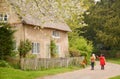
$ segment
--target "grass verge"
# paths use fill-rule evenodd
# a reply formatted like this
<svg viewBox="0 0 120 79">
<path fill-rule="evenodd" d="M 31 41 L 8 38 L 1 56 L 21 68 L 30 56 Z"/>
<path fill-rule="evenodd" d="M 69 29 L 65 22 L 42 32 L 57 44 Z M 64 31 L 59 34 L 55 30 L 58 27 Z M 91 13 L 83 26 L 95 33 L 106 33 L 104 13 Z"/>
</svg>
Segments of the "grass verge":
<svg viewBox="0 0 120 79">
<path fill-rule="evenodd" d="M 109 78 L 110 79 L 120 79 L 120 75 L 115 77 Z"/>
<path fill-rule="evenodd" d="M 120 64 L 120 59 L 114 58 L 110 58 L 112 59 L 107 59 L 107 61 L 112 63 L 119 64 Z M 120 79 L 120 75 L 118 76 L 116 76 L 108 79 Z"/>
<path fill-rule="evenodd" d="M 107 61 L 112 63 L 119 64 L 120 64 L 120 57 L 119 59 L 117 58 L 109 58 L 111 59 L 107 59 Z"/>
<path fill-rule="evenodd" d="M 35 79 L 35 78 L 44 76 L 51 75 L 59 73 L 62 73 L 75 70 L 80 69 L 80 67 L 75 67 L 61 68 L 52 69 L 41 71 L 23 71 L 18 69 L 10 68 L 0 67 L 0 79 Z"/>
</svg>

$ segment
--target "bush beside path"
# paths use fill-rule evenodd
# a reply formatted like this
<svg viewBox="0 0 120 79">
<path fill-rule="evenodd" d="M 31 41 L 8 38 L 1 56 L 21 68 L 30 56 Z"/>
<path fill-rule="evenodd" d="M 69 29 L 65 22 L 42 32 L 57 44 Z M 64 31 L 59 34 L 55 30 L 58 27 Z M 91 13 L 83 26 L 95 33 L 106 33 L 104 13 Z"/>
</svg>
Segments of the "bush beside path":
<svg viewBox="0 0 120 79">
<path fill-rule="evenodd" d="M 100 67 L 99 62 L 96 62 L 95 70 L 91 70 L 90 67 L 88 67 L 84 69 L 71 72 L 63 73 L 55 75 L 49 76 L 38 78 L 36 79 L 107 79 L 111 77 L 113 77 L 119 75 L 120 75 L 120 65 L 116 64 L 108 63 L 106 63 L 105 70 L 101 70 Z"/>
</svg>

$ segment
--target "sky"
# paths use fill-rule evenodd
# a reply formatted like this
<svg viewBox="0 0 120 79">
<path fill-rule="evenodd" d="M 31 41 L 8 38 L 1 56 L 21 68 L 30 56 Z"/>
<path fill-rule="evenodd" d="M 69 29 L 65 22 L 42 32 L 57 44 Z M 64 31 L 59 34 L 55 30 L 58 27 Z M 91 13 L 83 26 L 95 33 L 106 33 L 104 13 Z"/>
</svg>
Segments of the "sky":
<svg viewBox="0 0 120 79">
<path fill-rule="evenodd" d="M 99 0 L 93 0 L 97 2 L 97 1 L 101 1 Z"/>
</svg>

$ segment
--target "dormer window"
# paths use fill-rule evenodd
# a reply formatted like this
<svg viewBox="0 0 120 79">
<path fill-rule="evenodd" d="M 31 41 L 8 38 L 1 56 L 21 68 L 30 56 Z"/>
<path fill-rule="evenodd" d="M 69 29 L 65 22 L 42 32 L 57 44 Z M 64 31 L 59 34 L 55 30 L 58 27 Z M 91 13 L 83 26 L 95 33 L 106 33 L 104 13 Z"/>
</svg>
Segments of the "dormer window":
<svg viewBox="0 0 120 79">
<path fill-rule="evenodd" d="M 8 20 L 8 15 L 4 13 L 0 13 L 0 22 L 7 22 Z"/>
<path fill-rule="evenodd" d="M 54 30 L 52 33 L 52 37 L 55 38 L 60 38 L 60 34 L 59 31 Z"/>
</svg>

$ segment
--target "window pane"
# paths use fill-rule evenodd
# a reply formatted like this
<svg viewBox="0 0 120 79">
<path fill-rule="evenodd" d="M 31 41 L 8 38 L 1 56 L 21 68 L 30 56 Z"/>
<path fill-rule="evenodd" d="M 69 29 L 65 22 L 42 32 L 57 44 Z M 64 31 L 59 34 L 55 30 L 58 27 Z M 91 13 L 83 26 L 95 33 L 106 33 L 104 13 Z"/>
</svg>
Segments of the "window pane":
<svg viewBox="0 0 120 79">
<path fill-rule="evenodd" d="M 58 44 L 56 47 L 56 52 L 59 53 L 60 53 L 60 46 Z"/>
<path fill-rule="evenodd" d="M 8 17 L 7 18 L 7 14 L 5 14 L 4 19 L 4 21 L 7 21 Z"/>
<path fill-rule="evenodd" d="M 59 37 L 59 32 L 57 31 L 53 31 L 52 35 L 55 37 Z"/>
<path fill-rule="evenodd" d="M 37 53 L 41 52 L 40 51 L 39 48 L 40 50 L 40 45 L 41 44 L 37 43 Z"/>
<path fill-rule="evenodd" d="M 40 52 L 40 44 L 38 43 L 32 43 L 32 53 L 36 53 L 36 54 Z"/>
</svg>

